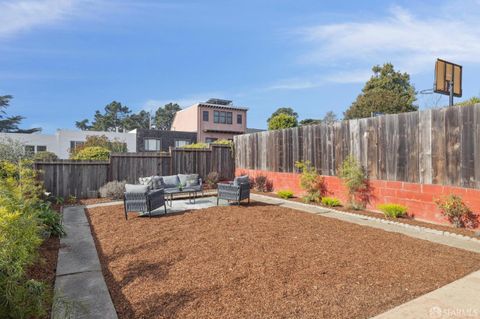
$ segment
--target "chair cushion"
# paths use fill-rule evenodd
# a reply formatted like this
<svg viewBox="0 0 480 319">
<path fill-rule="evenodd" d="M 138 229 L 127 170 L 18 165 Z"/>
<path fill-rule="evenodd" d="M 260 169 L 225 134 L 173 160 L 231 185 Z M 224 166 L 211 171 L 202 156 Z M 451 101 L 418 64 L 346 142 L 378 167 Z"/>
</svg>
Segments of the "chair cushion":
<svg viewBox="0 0 480 319">
<path fill-rule="evenodd" d="M 240 184 L 249 183 L 249 176 L 247 175 L 243 175 L 245 176 L 241 176 L 235 177 L 235 178 L 233 182 L 234 187 L 235 186 L 239 186 Z"/>
<path fill-rule="evenodd" d="M 140 185 L 130 184 L 126 184 L 125 187 L 126 192 L 139 193 L 145 193 L 149 191 L 149 186 L 147 185 Z"/>
<path fill-rule="evenodd" d="M 172 175 L 170 176 L 162 176 L 163 182 L 163 187 L 166 188 L 177 188 L 180 183 L 179 177 L 176 175 Z"/>
</svg>

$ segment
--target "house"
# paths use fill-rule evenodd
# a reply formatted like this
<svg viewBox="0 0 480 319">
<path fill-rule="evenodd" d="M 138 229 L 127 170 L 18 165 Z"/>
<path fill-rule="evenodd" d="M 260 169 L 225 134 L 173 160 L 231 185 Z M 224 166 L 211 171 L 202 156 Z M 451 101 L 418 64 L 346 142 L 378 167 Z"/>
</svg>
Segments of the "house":
<svg viewBox="0 0 480 319">
<path fill-rule="evenodd" d="M 170 131 L 149 129 L 135 129 L 137 138 L 136 145 L 136 151 L 138 152 L 161 151 L 168 152 L 170 147 L 179 147 L 190 144 L 196 143 L 197 139 L 197 132 Z"/>
<path fill-rule="evenodd" d="M 117 132 L 91 131 L 83 131 L 58 129 L 54 134 L 48 134 L 34 133 L 30 134 L 20 133 L 0 133 L 0 139 L 9 138 L 16 140 L 24 144 L 25 150 L 26 153 L 33 154 L 42 151 L 49 151 L 54 153 L 61 159 L 68 159 L 70 154 L 70 150 L 84 143 L 87 137 L 93 135 L 97 136 L 106 135 L 111 141 L 116 140 L 126 144 L 128 152 L 135 152 L 137 140 L 135 131 L 121 133 Z"/>
<path fill-rule="evenodd" d="M 176 113 L 171 129 L 173 131 L 196 132 L 196 136 L 197 142 L 211 143 L 219 139 L 225 139 L 232 140 L 235 135 L 245 134 L 247 125 L 247 114 L 248 108 L 235 106 L 232 103 L 232 101 L 212 98 L 205 102 L 197 103 Z"/>
</svg>

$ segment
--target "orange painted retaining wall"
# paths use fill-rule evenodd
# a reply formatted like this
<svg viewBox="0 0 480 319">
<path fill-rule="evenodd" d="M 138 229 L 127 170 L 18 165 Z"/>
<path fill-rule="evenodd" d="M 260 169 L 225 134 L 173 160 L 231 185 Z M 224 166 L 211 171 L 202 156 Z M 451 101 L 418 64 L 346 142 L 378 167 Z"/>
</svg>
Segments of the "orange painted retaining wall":
<svg viewBox="0 0 480 319">
<path fill-rule="evenodd" d="M 381 203 L 395 203 L 404 205 L 408 207 L 408 214 L 412 216 L 416 219 L 441 224 L 449 224 L 447 220 L 441 213 L 434 202 L 436 199 L 446 195 L 453 194 L 459 195 L 473 212 L 475 212 L 480 220 L 480 190 L 440 185 L 422 184 L 392 181 L 374 180 L 369 180 L 370 185 L 369 202 L 366 207 L 370 210 L 376 210 L 377 205 Z M 300 174 L 264 171 L 260 170 L 252 170 L 236 168 L 236 176 L 247 174 L 252 177 L 259 175 L 264 175 L 271 182 L 274 191 L 283 190 L 291 190 L 298 196 L 304 192 L 300 187 Z M 325 184 L 328 196 L 334 196 L 345 202 L 347 198 L 346 195 L 346 190 L 339 178 L 335 176 L 324 176 Z"/>
</svg>

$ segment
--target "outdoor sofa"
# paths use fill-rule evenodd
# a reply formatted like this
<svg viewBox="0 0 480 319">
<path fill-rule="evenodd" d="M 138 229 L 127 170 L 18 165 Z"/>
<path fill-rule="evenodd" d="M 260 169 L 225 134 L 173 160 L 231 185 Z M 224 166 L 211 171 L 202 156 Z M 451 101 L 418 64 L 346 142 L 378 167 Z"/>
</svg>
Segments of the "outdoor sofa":
<svg viewBox="0 0 480 319">
<path fill-rule="evenodd" d="M 154 176 L 139 178 L 139 184 L 126 184 L 124 197 L 125 217 L 128 220 L 128 212 L 148 212 L 150 218 L 152 213 L 150 212 L 164 205 L 165 214 L 167 212 L 165 196 L 170 194 L 170 200 L 171 202 L 174 194 L 183 193 L 188 193 L 195 194 L 198 192 L 203 192 L 202 181 L 197 174 L 177 174 L 179 175 L 163 176 Z"/>
<path fill-rule="evenodd" d="M 241 176 L 235 177 L 234 182 L 222 183 L 218 183 L 217 186 L 218 186 L 217 207 L 220 199 L 229 201 L 237 202 L 240 206 L 240 202 L 245 199 L 248 199 L 248 203 L 250 203 L 250 184 L 249 177 L 245 175 L 246 176 Z"/>
</svg>

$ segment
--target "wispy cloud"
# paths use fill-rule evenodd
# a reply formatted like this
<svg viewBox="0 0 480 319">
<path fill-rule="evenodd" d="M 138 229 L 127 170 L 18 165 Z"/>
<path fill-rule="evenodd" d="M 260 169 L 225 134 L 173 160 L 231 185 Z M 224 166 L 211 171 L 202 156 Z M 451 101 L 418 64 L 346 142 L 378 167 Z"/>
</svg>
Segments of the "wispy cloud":
<svg viewBox="0 0 480 319">
<path fill-rule="evenodd" d="M 392 8 L 388 16 L 379 20 L 364 22 L 349 22 L 316 26 L 304 28 L 299 31 L 304 40 L 314 45 L 314 49 L 300 58 L 303 62 L 324 64 L 342 61 L 356 62 L 389 61 L 397 62 L 400 66 L 410 72 L 421 72 L 426 68 L 431 69 L 433 61 L 437 56 L 463 62 L 480 63 L 480 28 L 476 27 L 478 22 L 465 16 L 460 17 L 449 12 L 435 17 L 416 16 L 406 9 L 397 6 Z M 480 3 L 472 4 L 471 10 L 480 11 Z"/>
<path fill-rule="evenodd" d="M 328 82 L 339 83 L 349 83 L 362 82 L 369 78 L 372 65 L 391 61 L 399 70 L 415 74 L 427 71 L 432 72 L 434 60 L 438 57 L 455 61 L 461 64 L 469 63 L 480 64 L 480 28 L 478 28 L 478 14 L 480 14 L 480 1 L 474 1 L 456 2 L 455 14 L 449 9 L 452 3 L 439 8 L 431 8 L 429 15 L 421 14 L 416 15 L 402 7 L 396 6 L 391 8 L 385 16 L 378 19 L 363 21 L 348 21 L 339 23 L 323 24 L 299 28 L 293 33 L 301 39 L 301 45 L 305 46 L 304 53 L 298 57 L 297 62 L 302 65 L 308 65 L 313 69 L 328 68 L 328 72 L 320 81 L 314 77 L 280 81 L 270 88 L 277 89 L 302 89 L 320 86 Z"/>
<path fill-rule="evenodd" d="M 78 5 L 85 1 L 65 0 L 45 0 L 41 1 L 27 0 L 21 0 L 19 1 L 0 1 L 0 32 L 0 38 L 10 37 L 24 31 L 27 31 L 42 25 L 48 25 L 61 22 L 74 12 Z"/>
</svg>

